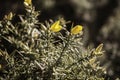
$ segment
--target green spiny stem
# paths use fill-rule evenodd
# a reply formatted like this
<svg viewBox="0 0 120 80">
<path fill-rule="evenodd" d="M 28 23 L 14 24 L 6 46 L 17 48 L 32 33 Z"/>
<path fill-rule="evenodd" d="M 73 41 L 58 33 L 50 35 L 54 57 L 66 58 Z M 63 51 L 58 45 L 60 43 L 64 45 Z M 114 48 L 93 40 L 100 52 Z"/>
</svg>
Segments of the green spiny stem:
<svg viewBox="0 0 120 80">
<path fill-rule="evenodd" d="M 69 69 L 70 68 L 78 63 L 82 62 L 80 61 L 89 60 L 87 59 L 91 57 L 91 55 L 90 55 L 88 56 L 87 56 L 83 58 L 82 58 L 75 63 L 73 63 L 66 68 L 65 70 Z"/>
<path fill-rule="evenodd" d="M 53 65 L 55 66 L 56 65 L 57 66 L 58 65 L 61 58 L 68 45 L 70 41 L 70 36 L 72 35 L 69 35 L 67 39 L 67 43 L 66 41 L 65 45 L 62 50 L 59 57 L 56 61 L 57 62 Z"/>
<path fill-rule="evenodd" d="M 70 34 L 67 39 L 67 43 L 66 41 L 65 45 L 62 50 L 59 57 L 53 65 L 49 67 L 45 73 L 49 74 L 48 73 L 50 74 L 46 77 L 52 78 L 50 77 L 52 77 L 53 67 L 57 66 L 58 65 L 61 58 L 63 54 L 69 43 L 70 38 Z"/>
</svg>

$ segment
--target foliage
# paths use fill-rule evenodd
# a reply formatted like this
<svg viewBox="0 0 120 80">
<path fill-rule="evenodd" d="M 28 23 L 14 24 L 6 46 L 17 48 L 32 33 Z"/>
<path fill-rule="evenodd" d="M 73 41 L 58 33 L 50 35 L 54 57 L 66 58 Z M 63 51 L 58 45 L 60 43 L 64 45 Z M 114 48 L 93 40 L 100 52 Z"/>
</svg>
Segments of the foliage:
<svg viewBox="0 0 120 80">
<path fill-rule="evenodd" d="M 7 15 L 6 16 L 1 22 L 0 20 L 0 41 L 3 42 L 3 41 L 7 42 L 7 47 L 5 44 L 1 44 L 0 47 L 1 47 L 0 52 L 0 79 L 3 80 L 22 80 L 20 79 L 27 80 L 58 80 L 56 79 L 65 80 L 73 79 L 78 80 L 76 79 L 83 80 L 104 80 L 105 72 L 105 68 L 100 66 L 100 62 L 97 58 L 103 57 L 102 56 L 104 52 L 102 50 L 103 44 L 101 44 L 95 49 L 90 49 L 92 48 L 85 49 L 81 41 L 83 32 L 82 29 L 81 30 L 77 30 L 73 25 L 70 27 L 73 27 L 71 30 L 73 30 L 74 29 L 75 35 L 72 34 L 72 31 L 70 33 L 66 28 L 66 21 L 62 19 L 62 18 L 55 22 L 55 24 L 51 19 L 50 21 L 46 21 L 45 24 L 38 21 L 37 16 L 39 15 L 39 11 L 35 11 L 35 9 L 32 4 L 33 3 L 26 4 L 28 3 L 25 3 L 26 11 L 26 15 L 21 15 L 19 16 L 21 21 L 15 24 L 12 24 L 12 19 L 14 15 L 11 13 Z M 64 31 L 65 35 L 62 34 L 62 31 Z M 54 31 L 55 28 L 57 27 L 57 32 L 56 30 Z M 77 25 L 78 28 L 82 27 Z"/>
</svg>

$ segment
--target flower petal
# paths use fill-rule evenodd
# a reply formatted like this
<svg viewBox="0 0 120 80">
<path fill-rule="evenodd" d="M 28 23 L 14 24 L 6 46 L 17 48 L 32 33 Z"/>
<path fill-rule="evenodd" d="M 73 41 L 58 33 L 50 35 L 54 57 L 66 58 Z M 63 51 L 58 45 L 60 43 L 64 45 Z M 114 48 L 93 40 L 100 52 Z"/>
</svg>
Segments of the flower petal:
<svg viewBox="0 0 120 80">
<path fill-rule="evenodd" d="M 62 28 L 61 24 L 60 26 L 60 21 L 57 21 L 51 25 L 50 30 L 53 32 L 57 32 L 61 30 Z"/>
<path fill-rule="evenodd" d="M 80 25 L 77 25 L 71 29 L 71 33 L 73 34 L 77 34 L 81 32 L 83 29 L 84 28 Z"/>
</svg>

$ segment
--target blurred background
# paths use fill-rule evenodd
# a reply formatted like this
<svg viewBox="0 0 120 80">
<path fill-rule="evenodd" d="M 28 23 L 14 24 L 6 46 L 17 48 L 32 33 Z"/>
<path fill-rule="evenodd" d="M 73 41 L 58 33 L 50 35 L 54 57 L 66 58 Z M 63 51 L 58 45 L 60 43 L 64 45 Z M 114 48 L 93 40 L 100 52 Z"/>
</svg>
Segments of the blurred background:
<svg viewBox="0 0 120 80">
<path fill-rule="evenodd" d="M 78 24 L 82 24 L 84 27 L 84 34 L 83 41 L 85 45 L 85 47 L 89 45 L 94 45 L 95 47 L 102 43 L 104 44 L 105 56 L 103 59 L 103 64 L 104 62 L 106 66 L 107 64 L 107 74 L 106 79 L 109 78 L 111 79 L 109 80 L 113 80 L 117 77 L 120 77 L 120 0 L 32 0 L 34 7 L 35 5 L 36 10 L 40 10 L 40 15 L 38 18 L 40 22 L 45 22 L 43 21 L 51 19 L 55 21 L 56 20 L 60 17 L 63 17 L 66 21 L 70 21 L 74 22 L 74 25 Z M 0 0 L 0 20 L 2 20 L 5 14 L 7 14 L 10 12 L 21 15 L 21 14 L 25 14 L 25 9 L 23 4 L 24 0 Z M 13 22 L 19 21 L 19 18 L 17 17 L 15 18 L 14 18 Z M 70 24 L 68 24 L 68 29 L 70 28 Z"/>
</svg>

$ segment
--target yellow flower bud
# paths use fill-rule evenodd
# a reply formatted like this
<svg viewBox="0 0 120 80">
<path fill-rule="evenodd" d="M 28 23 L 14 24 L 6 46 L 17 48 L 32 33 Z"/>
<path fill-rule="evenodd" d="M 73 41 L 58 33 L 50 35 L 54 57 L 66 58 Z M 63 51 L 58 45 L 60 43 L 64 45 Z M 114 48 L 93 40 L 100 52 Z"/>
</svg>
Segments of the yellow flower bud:
<svg viewBox="0 0 120 80">
<path fill-rule="evenodd" d="M 30 0 L 24 0 L 24 4 L 27 5 L 27 6 L 32 4 L 32 1 Z"/>
<path fill-rule="evenodd" d="M 13 16 L 13 13 L 11 12 L 7 15 L 5 15 L 5 19 L 10 20 L 12 20 Z"/>
<path fill-rule="evenodd" d="M 60 26 L 60 21 L 57 21 L 51 25 L 50 30 L 53 32 L 57 32 L 61 30 L 62 28 L 61 24 Z"/>
<path fill-rule="evenodd" d="M 95 50 L 93 53 L 93 54 L 98 55 L 102 55 L 103 54 L 102 47 L 103 49 L 103 44 L 100 44 Z"/>
<path fill-rule="evenodd" d="M 83 29 L 84 28 L 80 25 L 77 25 L 71 29 L 71 34 L 76 34 L 80 33 Z"/>
</svg>

